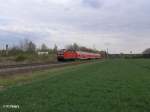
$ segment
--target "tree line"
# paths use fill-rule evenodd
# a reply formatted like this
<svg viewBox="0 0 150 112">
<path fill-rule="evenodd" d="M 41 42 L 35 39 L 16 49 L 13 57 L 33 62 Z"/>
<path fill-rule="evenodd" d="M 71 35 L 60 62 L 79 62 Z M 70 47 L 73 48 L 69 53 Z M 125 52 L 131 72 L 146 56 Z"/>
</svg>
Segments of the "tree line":
<svg viewBox="0 0 150 112">
<path fill-rule="evenodd" d="M 119 58 L 132 59 L 145 58 L 150 58 L 150 48 L 145 49 L 142 53 L 136 54 L 132 54 L 132 53 L 130 54 L 126 54 L 122 53 L 118 54 L 109 54 L 109 58 Z"/>
<path fill-rule="evenodd" d="M 19 53 L 20 54 L 21 53 L 36 54 L 38 52 L 47 52 L 56 53 L 58 48 L 56 44 L 54 47 L 55 48 L 50 48 L 45 44 L 43 43 L 40 47 L 39 49 L 34 42 L 30 40 L 26 39 L 25 39 L 18 44 L 11 47 L 10 48 L 7 44 L 6 47 L 6 48 L 2 50 L 0 50 L 0 54 L 3 55 L 15 55 Z"/>
<path fill-rule="evenodd" d="M 43 43 L 40 47 L 39 49 L 34 42 L 30 40 L 26 39 L 25 39 L 22 41 L 17 45 L 10 47 L 7 45 L 6 44 L 6 48 L 4 50 L 0 50 L 0 54 L 1 56 L 10 55 L 14 55 L 23 53 L 36 54 L 38 52 L 42 52 L 57 53 L 58 48 L 57 45 L 54 45 L 54 48 L 50 48 L 45 44 Z M 78 51 L 82 51 L 94 53 L 100 53 L 105 56 L 109 54 L 106 52 L 107 51 L 100 51 L 94 48 L 94 49 L 89 48 L 84 46 L 81 46 L 76 43 L 75 43 L 68 45 L 64 48 L 68 50 Z M 145 49 L 142 53 L 138 54 L 110 54 L 109 55 L 110 57 L 117 58 L 123 57 L 124 58 L 150 58 L 150 48 Z"/>
<path fill-rule="evenodd" d="M 66 47 L 67 50 L 82 51 L 95 53 L 101 52 L 99 50 L 93 49 L 83 46 L 78 45 L 77 43 L 72 43 L 74 44 L 68 45 Z"/>
</svg>

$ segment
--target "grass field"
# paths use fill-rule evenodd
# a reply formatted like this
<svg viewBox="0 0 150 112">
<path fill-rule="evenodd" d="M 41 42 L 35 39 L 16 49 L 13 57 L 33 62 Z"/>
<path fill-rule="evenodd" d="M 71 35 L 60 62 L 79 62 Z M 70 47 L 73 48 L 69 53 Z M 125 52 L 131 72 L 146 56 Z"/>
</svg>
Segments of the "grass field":
<svg viewBox="0 0 150 112">
<path fill-rule="evenodd" d="M 99 61 L 100 62 L 95 62 L 88 64 L 84 64 L 70 67 L 60 68 L 57 70 L 50 70 L 42 73 L 38 73 L 38 77 L 31 79 L 26 83 L 20 84 L 22 83 L 17 83 L 10 86 L 6 89 L 0 91 L 0 111 L 3 112 L 13 111 L 17 112 L 21 111 L 22 112 L 150 112 L 150 60 L 143 59 L 135 60 L 119 60 L 107 60 L 103 62 Z M 3 105 L 9 105 L 7 104 L 18 105 L 21 107 L 18 109 L 9 109 L 3 108 Z M 32 74 L 36 76 L 36 73 Z"/>
</svg>

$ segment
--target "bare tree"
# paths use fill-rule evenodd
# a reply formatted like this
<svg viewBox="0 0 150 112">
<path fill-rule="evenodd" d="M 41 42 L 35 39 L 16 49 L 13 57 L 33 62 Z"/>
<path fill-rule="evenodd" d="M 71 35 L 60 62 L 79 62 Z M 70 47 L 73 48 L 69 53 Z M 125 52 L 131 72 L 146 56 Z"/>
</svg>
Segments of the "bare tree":
<svg viewBox="0 0 150 112">
<path fill-rule="evenodd" d="M 66 48 L 68 50 L 73 50 L 73 46 L 71 45 L 67 45 Z"/>
<path fill-rule="evenodd" d="M 146 58 L 150 58 L 150 48 L 147 48 L 147 49 L 143 51 L 143 57 Z"/>
<path fill-rule="evenodd" d="M 9 54 L 14 55 L 18 54 L 23 52 L 24 51 L 20 49 L 19 46 L 13 46 L 11 49 L 10 47 Z"/>
<path fill-rule="evenodd" d="M 48 50 L 48 46 L 47 48 L 46 44 L 43 43 L 41 46 L 41 51 L 47 51 Z"/>
<path fill-rule="evenodd" d="M 143 54 L 150 54 L 150 48 L 147 48 L 147 49 L 143 51 Z"/>
<path fill-rule="evenodd" d="M 53 51 L 56 53 L 58 49 L 57 45 L 55 43 Z"/>
<path fill-rule="evenodd" d="M 35 52 L 36 50 L 36 45 L 31 41 L 27 39 L 23 40 L 21 43 L 20 41 L 20 46 L 19 46 L 21 50 L 25 51 L 26 52 Z"/>
<path fill-rule="evenodd" d="M 79 44 L 74 43 L 74 44 L 66 46 L 66 49 L 71 50 L 79 51 L 80 50 L 81 51 L 92 52 L 96 53 L 94 52 L 100 52 L 98 50 L 89 48 L 82 46 L 77 45 Z"/>
<path fill-rule="evenodd" d="M 73 49 L 77 51 L 80 49 L 79 45 L 76 43 L 73 44 Z"/>
<path fill-rule="evenodd" d="M 35 52 L 36 50 L 36 46 L 31 40 L 28 44 L 27 51 L 30 52 Z"/>
<path fill-rule="evenodd" d="M 80 50 L 80 46 L 76 43 L 72 44 L 74 45 L 69 45 L 65 47 L 69 50 L 73 50 L 77 51 Z"/>
</svg>

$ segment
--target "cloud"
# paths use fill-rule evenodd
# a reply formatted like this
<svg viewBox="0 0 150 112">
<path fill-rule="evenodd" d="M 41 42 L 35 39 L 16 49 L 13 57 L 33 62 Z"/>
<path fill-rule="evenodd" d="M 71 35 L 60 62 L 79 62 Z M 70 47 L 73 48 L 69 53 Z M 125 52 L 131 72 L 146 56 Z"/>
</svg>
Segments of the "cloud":
<svg viewBox="0 0 150 112">
<path fill-rule="evenodd" d="M 102 6 L 102 2 L 99 0 L 83 0 L 83 5 L 88 6 L 92 8 L 100 8 Z"/>
<path fill-rule="evenodd" d="M 106 49 L 108 46 L 111 52 L 119 53 L 123 51 L 128 52 L 132 49 L 136 52 L 140 52 L 149 46 L 150 26 L 150 17 L 149 13 L 150 9 L 150 1 L 146 0 L 84 0 L 63 0 L 59 1 L 55 0 L 1 0 L 0 9 L 0 32 L 8 33 L 10 37 L 5 39 L 8 40 L 4 42 L 5 38 L 9 36 L 0 35 L 0 43 L 2 39 L 4 44 L 8 42 L 10 43 L 15 41 L 26 37 L 34 41 L 39 45 L 42 43 L 47 43 L 51 48 L 56 43 L 61 49 L 66 45 L 74 42 L 91 47 L 95 45 L 97 49 Z"/>
</svg>

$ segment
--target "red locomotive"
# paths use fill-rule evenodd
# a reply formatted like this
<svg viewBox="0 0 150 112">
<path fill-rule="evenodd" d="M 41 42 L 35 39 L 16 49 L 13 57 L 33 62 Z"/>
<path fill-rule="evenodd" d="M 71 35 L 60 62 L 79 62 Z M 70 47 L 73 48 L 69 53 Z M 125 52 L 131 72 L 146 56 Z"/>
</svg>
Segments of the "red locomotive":
<svg viewBox="0 0 150 112">
<path fill-rule="evenodd" d="M 70 60 L 81 59 L 83 60 L 88 59 L 98 59 L 102 58 L 101 54 L 97 53 L 92 53 L 80 51 L 67 50 L 63 49 L 63 50 L 58 51 L 57 56 L 58 61 Z"/>
</svg>

